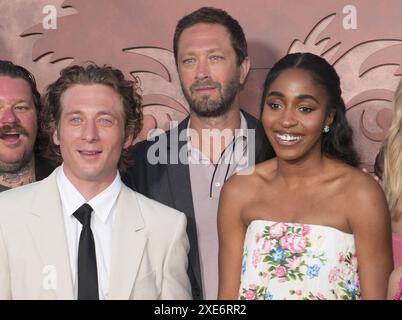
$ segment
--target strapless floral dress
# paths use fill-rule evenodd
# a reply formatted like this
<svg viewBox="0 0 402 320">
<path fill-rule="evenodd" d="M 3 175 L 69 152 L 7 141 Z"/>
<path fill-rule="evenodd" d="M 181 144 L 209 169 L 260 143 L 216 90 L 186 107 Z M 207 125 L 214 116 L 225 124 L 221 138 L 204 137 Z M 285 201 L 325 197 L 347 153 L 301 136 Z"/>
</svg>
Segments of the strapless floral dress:
<svg viewBox="0 0 402 320">
<path fill-rule="evenodd" d="M 243 257 L 239 295 L 240 299 L 252 300 L 256 299 L 269 300 L 273 299 L 278 300 L 286 299 L 291 300 L 354 299 L 360 299 L 360 293 L 357 261 L 355 247 L 354 236 L 331 227 L 318 225 L 290 223 L 281 223 L 263 220 L 253 220 L 248 227 L 244 244 Z"/>
</svg>

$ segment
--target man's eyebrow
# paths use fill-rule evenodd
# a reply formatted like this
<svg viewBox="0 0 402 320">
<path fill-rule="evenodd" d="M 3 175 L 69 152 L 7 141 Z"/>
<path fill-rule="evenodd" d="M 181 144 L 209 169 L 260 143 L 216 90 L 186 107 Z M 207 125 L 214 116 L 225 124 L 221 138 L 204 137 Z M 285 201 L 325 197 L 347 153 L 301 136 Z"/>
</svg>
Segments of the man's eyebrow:
<svg viewBox="0 0 402 320">
<path fill-rule="evenodd" d="M 12 101 L 15 103 L 19 103 L 23 102 L 30 103 L 31 101 L 26 99 L 20 98 L 21 99 L 16 99 Z"/>
<path fill-rule="evenodd" d="M 10 101 L 14 104 L 23 103 L 28 103 L 28 104 L 33 102 L 33 101 L 29 99 L 19 98 L 18 99 L 14 99 Z M 3 103 L 4 100 L 2 99 L 0 99 L 0 103 Z"/>
<path fill-rule="evenodd" d="M 107 115 L 112 117 L 116 117 L 115 116 L 113 113 L 106 111 L 101 111 L 97 113 L 96 116 L 100 116 Z M 66 112 L 65 115 L 69 115 L 76 114 L 83 115 L 83 112 L 80 110 L 71 110 L 73 111 Z"/>
<path fill-rule="evenodd" d="M 74 110 L 72 111 L 66 112 L 65 115 L 80 114 L 82 114 L 82 111 L 78 110 Z"/>
<path fill-rule="evenodd" d="M 96 114 L 98 115 L 108 115 L 114 117 L 116 116 L 112 113 L 107 111 L 101 111 Z"/>
<path fill-rule="evenodd" d="M 223 48 L 217 47 L 213 47 L 215 48 L 211 48 L 207 50 L 208 55 L 209 54 L 215 52 L 222 52 L 222 53 L 225 51 L 221 49 Z M 190 48 L 190 49 L 182 54 L 181 53 L 181 57 L 189 55 L 194 55 L 196 50 L 197 49 L 194 49 Z"/>
</svg>

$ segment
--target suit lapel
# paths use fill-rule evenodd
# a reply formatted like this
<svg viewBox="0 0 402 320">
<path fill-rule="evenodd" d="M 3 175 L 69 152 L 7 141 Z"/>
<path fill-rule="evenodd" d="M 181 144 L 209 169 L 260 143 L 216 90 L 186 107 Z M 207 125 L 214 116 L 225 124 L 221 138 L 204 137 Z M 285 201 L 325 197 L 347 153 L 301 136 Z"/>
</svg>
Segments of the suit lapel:
<svg viewBox="0 0 402 320">
<path fill-rule="evenodd" d="M 167 168 L 167 173 L 169 188 L 173 202 L 172 207 L 186 214 L 187 220 L 187 232 L 189 239 L 190 245 L 189 260 L 190 268 L 198 284 L 199 291 L 202 292 L 201 276 L 196 225 L 190 178 L 189 165 L 180 163 L 178 164 L 172 164 L 169 157 Z M 187 118 L 179 124 L 177 128 L 171 130 L 167 138 L 169 147 L 168 154 L 168 158 L 170 155 L 171 142 L 170 139 L 184 138 L 185 130 L 187 129 L 189 118 Z M 173 144 L 178 146 L 177 153 L 187 155 L 187 140 L 179 139 L 177 144 Z"/>
<path fill-rule="evenodd" d="M 144 223 L 136 195 L 124 185 L 123 185 L 117 201 L 116 214 L 112 234 L 112 254 L 111 263 L 110 286 L 110 299 L 119 299 L 124 300 L 129 299 L 132 291 L 139 268 L 146 242 L 146 237 L 144 233 Z"/>
<path fill-rule="evenodd" d="M 28 227 L 32 235 L 35 244 L 44 264 L 43 275 L 45 277 L 47 272 L 55 271 L 57 282 L 54 287 L 58 299 L 73 299 L 73 290 L 67 243 L 62 212 L 62 207 L 56 180 L 56 170 L 47 178 L 41 182 L 33 201 L 30 205 L 31 209 L 31 213 L 28 223 Z"/>
<path fill-rule="evenodd" d="M 168 141 L 168 162 L 167 169 L 169 189 L 171 192 L 171 197 L 173 200 L 173 207 L 180 211 L 184 212 L 190 218 L 194 218 L 194 212 L 191 187 L 189 168 L 188 164 L 176 163 L 180 161 L 179 156 L 172 160 L 171 153 L 178 154 L 182 154 L 186 155 L 186 162 L 187 160 L 187 140 L 182 141 L 179 138 L 183 131 L 186 130 L 188 123 L 188 118 L 180 123 L 178 127 L 173 129 L 169 132 L 167 137 Z M 178 145 L 178 150 L 174 150 L 174 146 Z M 178 143 L 171 141 L 178 139 Z"/>
</svg>

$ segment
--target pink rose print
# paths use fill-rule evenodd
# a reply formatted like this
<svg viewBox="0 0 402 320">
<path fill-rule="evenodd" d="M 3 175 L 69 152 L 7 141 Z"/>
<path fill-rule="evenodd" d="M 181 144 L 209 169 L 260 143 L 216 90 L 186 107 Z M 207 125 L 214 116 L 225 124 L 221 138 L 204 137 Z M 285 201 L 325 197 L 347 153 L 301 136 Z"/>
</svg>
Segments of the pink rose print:
<svg viewBox="0 0 402 320">
<path fill-rule="evenodd" d="M 269 240 L 264 240 L 262 247 L 262 251 L 264 252 L 268 252 L 270 251 L 272 246 L 271 245 L 271 241 Z"/>
<path fill-rule="evenodd" d="M 262 237 L 261 233 L 259 231 L 255 236 L 255 242 L 258 243 Z"/>
<path fill-rule="evenodd" d="M 301 257 L 297 257 L 295 258 L 290 258 L 288 259 L 288 263 L 286 265 L 290 270 L 294 270 L 299 266 L 302 261 L 302 258 Z"/>
<path fill-rule="evenodd" d="M 350 260 L 350 267 L 354 270 L 356 270 L 358 266 L 358 262 L 356 254 L 355 256 L 354 254 Z"/>
<path fill-rule="evenodd" d="M 305 236 L 310 233 L 310 226 L 304 225 L 302 227 L 302 235 Z"/>
<path fill-rule="evenodd" d="M 347 267 L 345 268 L 343 268 L 340 273 L 341 273 L 343 277 L 349 277 L 352 273 L 354 271 Z"/>
<path fill-rule="evenodd" d="M 357 273 L 355 273 L 354 276 L 355 283 L 359 286 L 360 286 L 360 281 L 359 274 Z"/>
<path fill-rule="evenodd" d="M 279 277 L 283 277 L 286 273 L 286 268 L 282 266 L 281 266 L 277 268 L 276 267 L 275 274 Z"/>
<path fill-rule="evenodd" d="M 282 223 L 276 223 L 272 225 L 269 230 L 269 235 L 274 238 L 278 238 L 282 236 L 287 230 L 287 225 Z"/>
<path fill-rule="evenodd" d="M 306 245 L 306 240 L 303 236 L 295 235 L 290 235 L 284 237 L 280 239 L 280 244 L 282 248 L 289 251 L 294 254 L 295 253 L 302 253 L 305 251 Z"/>
<path fill-rule="evenodd" d="M 331 283 L 336 282 L 338 278 L 339 272 L 340 271 L 338 267 L 334 267 L 330 272 L 328 277 L 329 279 L 329 283 Z"/>
<path fill-rule="evenodd" d="M 246 300 L 254 300 L 256 295 L 255 291 L 251 290 L 247 290 L 244 294 Z"/>
<path fill-rule="evenodd" d="M 252 258 L 252 263 L 255 269 L 258 265 L 261 260 L 261 250 L 259 249 L 255 249 L 257 250 L 254 250 Z"/>
</svg>

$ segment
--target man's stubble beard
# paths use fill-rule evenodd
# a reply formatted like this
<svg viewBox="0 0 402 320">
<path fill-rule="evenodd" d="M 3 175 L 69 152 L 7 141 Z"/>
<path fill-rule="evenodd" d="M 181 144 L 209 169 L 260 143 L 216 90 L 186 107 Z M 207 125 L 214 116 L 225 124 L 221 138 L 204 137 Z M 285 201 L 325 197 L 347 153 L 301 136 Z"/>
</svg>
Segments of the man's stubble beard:
<svg viewBox="0 0 402 320">
<path fill-rule="evenodd" d="M 33 161 L 34 157 L 34 151 L 33 149 L 31 150 L 25 154 L 23 156 L 19 161 L 11 163 L 8 163 L 0 160 L 0 175 L 5 173 L 9 173 L 12 174 L 17 173 L 23 169 L 23 168 L 28 166 L 31 161 Z"/>
<path fill-rule="evenodd" d="M 12 173 L 10 174 L 17 173 L 24 168 L 27 164 L 33 160 L 34 154 L 34 143 L 29 149 L 25 151 L 21 158 L 18 161 L 10 163 L 0 160 L 0 174 L 7 173 Z M 0 137 L 3 137 L 5 134 L 13 132 L 13 133 L 17 133 L 29 139 L 31 135 L 24 127 L 19 124 L 7 124 L 0 127 Z M 35 131 L 35 135 L 37 134 Z"/>
<path fill-rule="evenodd" d="M 230 110 L 233 103 L 240 89 L 240 84 L 239 80 L 240 78 L 239 69 L 235 74 L 229 82 L 222 93 L 222 86 L 218 83 L 214 83 L 216 89 L 219 93 L 219 97 L 216 99 L 212 99 L 207 95 L 202 97 L 200 101 L 192 98 L 190 93 L 184 88 L 183 83 L 182 86 L 183 92 L 186 99 L 189 104 L 190 110 L 198 116 L 202 118 L 215 118 L 220 117 L 224 115 Z M 208 83 L 212 83 L 210 80 Z"/>
</svg>

